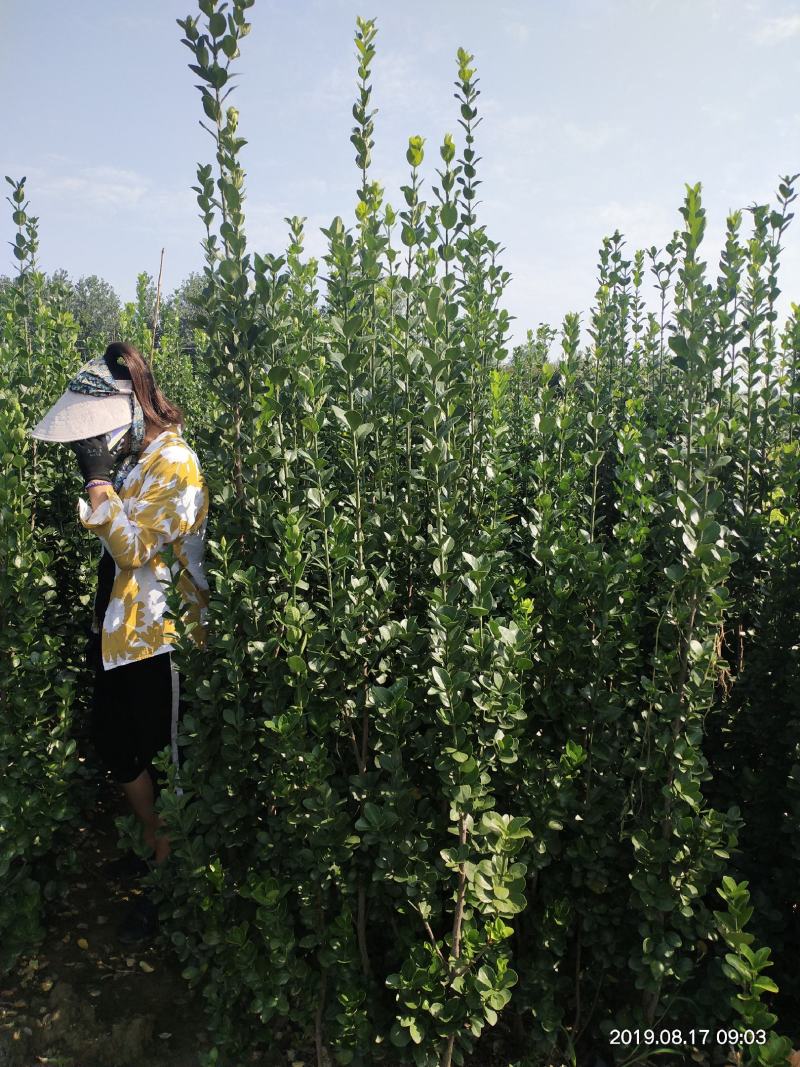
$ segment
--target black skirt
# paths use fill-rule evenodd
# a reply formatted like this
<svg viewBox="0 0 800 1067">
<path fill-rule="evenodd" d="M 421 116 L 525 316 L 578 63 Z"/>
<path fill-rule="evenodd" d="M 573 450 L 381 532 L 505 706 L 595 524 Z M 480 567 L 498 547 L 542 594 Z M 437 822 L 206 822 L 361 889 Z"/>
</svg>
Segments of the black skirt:
<svg viewBox="0 0 800 1067">
<path fill-rule="evenodd" d="M 179 766 L 177 732 L 182 713 L 179 675 L 169 651 L 105 671 L 97 653 L 91 713 L 92 738 L 99 756 L 115 781 L 124 784 L 132 781 L 147 769 L 157 786 L 161 784 L 160 777 L 152 765 L 152 758 L 165 747 L 169 748 L 174 765 Z"/>
</svg>

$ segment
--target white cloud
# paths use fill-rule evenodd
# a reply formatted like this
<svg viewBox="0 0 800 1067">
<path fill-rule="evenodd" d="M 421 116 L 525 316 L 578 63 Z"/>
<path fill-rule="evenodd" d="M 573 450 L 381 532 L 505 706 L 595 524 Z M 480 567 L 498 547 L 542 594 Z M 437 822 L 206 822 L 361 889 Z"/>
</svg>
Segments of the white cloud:
<svg viewBox="0 0 800 1067">
<path fill-rule="evenodd" d="M 405 117 L 404 122 L 410 133 L 422 123 L 429 125 L 434 124 L 450 128 L 456 128 L 458 116 L 457 106 L 452 100 L 450 89 L 456 75 L 455 62 L 450 70 L 444 69 L 434 78 L 430 77 L 416 53 L 411 54 L 385 49 L 378 52 L 373 64 L 373 89 L 372 102 L 381 110 L 396 112 L 401 109 Z M 355 95 L 355 75 L 351 94 Z M 376 121 L 380 122 L 380 111 Z"/>
<path fill-rule="evenodd" d="M 586 234 L 591 233 L 598 248 L 605 236 L 610 236 L 618 229 L 624 238 L 625 258 L 632 259 L 634 251 L 639 247 L 647 248 L 654 245 L 661 247 L 670 240 L 675 229 L 682 229 L 683 221 L 676 206 L 674 210 L 666 205 L 647 199 L 634 200 L 611 200 L 595 205 L 588 205 L 582 213 L 577 227 L 578 231 Z"/>
<path fill-rule="evenodd" d="M 710 124 L 716 127 L 721 127 L 741 122 L 743 118 L 743 112 L 741 108 L 732 107 L 726 104 L 715 103 L 713 104 L 703 103 L 700 108 L 701 113 L 706 116 Z"/>
<path fill-rule="evenodd" d="M 41 179 L 39 185 L 43 193 L 61 197 L 66 197 L 99 207 L 130 208 L 138 206 L 147 194 L 151 184 L 151 180 L 133 171 L 104 166 L 79 168 L 77 173 L 49 173 Z"/>
<path fill-rule="evenodd" d="M 114 16 L 113 23 L 121 32 L 137 32 L 158 33 L 163 32 L 163 21 L 153 16 L 141 14 L 119 13 Z"/>
<path fill-rule="evenodd" d="M 289 228 L 284 219 L 295 213 L 306 216 L 304 224 L 304 251 L 301 258 L 305 260 L 313 256 L 319 258 L 327 251 L 327 239 L 320 233 L 321 227 L 329 227 L 335 212 L 328 216 L 322 212 L 312 212 L 296 211 L 288 206 L 285 199 L 279 202 L 254 200 L 247 198 L 244 207 L 248 248 L 259 253 L 282 254 L 288 245 Z M 343 220 L 346 228 L 355 224 L 355 219 L 350 215 L 344 215 Z"/>
<path fill-rule="evenodd" d="M 81 165 L 66 155 L 51 152 L 41 155 L 41 163 L 16 162 L 3 172 L 16 176 L 26 175 L 25 189 L 30 212 L 40 218 L 41 232 L 46 235 L 50 223 L 57 217 L 68 218 L 72 226 L 77 219 L 102 220 L 102 225 L 128 224 L 134 219 L 138 233 L 156 233 L 167 241 L 182 240 L 197 216 L 196 194 L 191 190 L 189 180 L 183 185 L 165 185 L 135 170 L 99 165 Z"/>
<path fill-rule="evenodd" d="M 493 121 L 493 132 L 498 136 L 509 141 L 522 137 L 526 137 L 540 131 L 544 125 L 545 121 L 541 116 L 532 114 L 512 114 L 503 114 L 498 121 Z"/>
<path fill-rule="evenodd" d="M 379 47 L 372 65 L 370 81 L 372 86 L 369 111 L 378 110 L 374 118 L 376 145 L 385 120 L 396 121 L 398 115 L 410 135 L 419 131 L 421 126 L 436 126 L 455 133 L 459 116 L 457 107 L 449 92 L 455 76 L 455 67 L 434 79 L 428 75 L 417 53 L 407 53 Z M 354 59 L 352 63 L 330 65 L 316 83 L 308 87 L 298 88 L 296 95 L 298 115 L 306 111 L 327 114 L 329 123 L 339 130 L 340 143 L 349 135 L 354 124 L 351 108 L 358 97 L 359 87 L 356 64 Z"/>
<path fill-rule="evenodd" d="M 800 14 L 775 17 L 766 20 L 755 33 L 754 38 L 758 44 L 767 45 L 776 44 L 800 34 Z"/>
<path fill-rule="evenodd" d="M 84 208 L 89 205 L 93 210 L 108 208 L 116 210 L 139 207 L 146 197 L 165 200 L 166 206 L 173 206 L 181 193 L 175 190 L 171 193 L 165 190 L 154 191 L 152 179 L 136 171 L 103 165 L 93 166 L 80 165 L 64 154 L 48 152 L 40 156 L 42 163 L 31 165 L 29 161 L 17 161 L 5 165 L 5 173 L 26 177 L 26 193 L 34 212 L 44 200 L 58 200 L 59 207 L 78 206 Z"/>
<path fill-rule="evenodd" d="M 326 64 L 324 76 L 309 87 L 301 90 L 298 94 L 298 100 L 309 109 L 321 110 L 331 105 L 341 104 L 343 99 L 347 100 L 355 97 L 356 75 L 355 64 L 346 66 L 341 64 Z"/>
<path fill-rule="evenodd" d="M 491 127 L 487 131 L 495 145 L 500 147 L 493 157 L 494 161 L 502 156 L 503 150 L 513 149 L 515 160 L 520 161 L 526 156 L 545 154 L 563 149 L 565 145 L 586 154 L 597 152 L 623 139 L 628 131 L 623 124 L 600 121 L 595 123 L 587 122 L 565 121 L 562 116 L 530 114 L 505 114 L 491 120 Z"/>
<path fill-rule="evenodd" d="M 620 137 L 624 131 L 622 126 L 602 122 L 594 125 L 580 124 L 569 122 L 563 125 L 563 130 L 568 139 L 581 150 L 588 151 L 596 151 L 604 147 Z"/>
<path fill-rule="evenodd" d="M 530 39 L 530 26 L 520 21 L 513 21 L 508 23 L 504 27 L 505 32 L 515 43 L 522 44 L 527 44 Z"/>
</svg>

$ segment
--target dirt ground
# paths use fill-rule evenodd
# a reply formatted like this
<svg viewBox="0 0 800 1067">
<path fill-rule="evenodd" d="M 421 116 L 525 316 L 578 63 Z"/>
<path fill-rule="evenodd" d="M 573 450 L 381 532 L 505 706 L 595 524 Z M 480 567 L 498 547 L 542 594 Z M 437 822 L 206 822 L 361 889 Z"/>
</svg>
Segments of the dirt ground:
<svg viewBox="0 0 800 1067">
<path fill-rule="evenodd" d="M 111 784 L 99 785 L 98 808 L 81 832 L 79 875 L 72 881 L 65 905 L 49 921 L 46 935 L 36 952 L 21 959 L 11 975 L 0 981 L 0 1067 L 36 1067 L 43 1063 L 59 1067 L 130 1067 L 145 1063 L 153 1067 L 198 1067 L 200 1051 L 207 1045 L 200 997 L 187 988 L 177 963 L 156 943 L 130 950 L 117 943 L 115 932 L 130 904 L 142 891 L 133 877 L 111 880 L 106 867 L 120 856 L 114 818 L 125 811 Z M 291 1060 L 260 1061 L 266 1066 L 301 1062 L 310 1067 L 312 1061 L 295 1049 Z"/>
</svg>

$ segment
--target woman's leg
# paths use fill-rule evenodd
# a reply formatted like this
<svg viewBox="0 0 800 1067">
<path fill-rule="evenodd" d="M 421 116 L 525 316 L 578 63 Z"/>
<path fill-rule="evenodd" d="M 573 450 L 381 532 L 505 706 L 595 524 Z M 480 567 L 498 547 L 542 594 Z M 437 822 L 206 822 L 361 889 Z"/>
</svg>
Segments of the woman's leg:
<svg viewBox="0 0 800 1067">
<path fill-rule="evenodd" d="M 179 705 L 179 681 L 169 653 L 164 653 L 106 671 L 101 666 L 97 669 L 92 704 L 92 722 L 95 744 L 111 774 L 121 786 L 133 811 L 143 826 L 145 843 L 153 850 L 156 864 L 162 863 L 170 853 L 169 839 L 158 832 L 165 821 L 156 814 L 152 757 L 172 742 L 174 712 Z"/>
<path fill-rule="evenodd" d="M 163 825 L 163 821 L 155 812 L 153 780 L 149 772 L 146 768 L 137 778 L 130 782 L 122 783 L 122 788 L 134 812 L 143 825 L 145 843 L 154 850 L 156 864 L 162 863 L 170 853 L 170 844 L 167 836 L 157 834 L 158 828 Z"/>
</svg>

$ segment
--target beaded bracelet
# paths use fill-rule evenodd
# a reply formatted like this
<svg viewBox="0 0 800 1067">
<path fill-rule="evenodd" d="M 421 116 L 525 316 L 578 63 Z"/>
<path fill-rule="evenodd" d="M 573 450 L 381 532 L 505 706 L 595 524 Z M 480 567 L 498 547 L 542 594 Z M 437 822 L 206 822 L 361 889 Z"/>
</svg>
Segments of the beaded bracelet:
<svg viewBox="0 0 800 1067">
<path fill-rule="evenodd" d="M 94 487 L 97 487 L 105 485 L 112 485 L 112 482 L 109 480 L 93 480 L 85 484 L 84 488 L 87 489 Z"/>
</svg>

